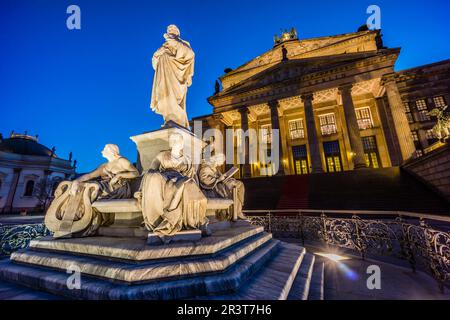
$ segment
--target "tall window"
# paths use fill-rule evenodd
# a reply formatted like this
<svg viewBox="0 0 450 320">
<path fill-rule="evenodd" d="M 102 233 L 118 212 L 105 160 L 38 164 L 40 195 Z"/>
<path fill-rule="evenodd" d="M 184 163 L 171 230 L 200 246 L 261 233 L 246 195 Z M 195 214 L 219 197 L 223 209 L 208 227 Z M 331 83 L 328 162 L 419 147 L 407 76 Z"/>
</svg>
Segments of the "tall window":
<svg viewBox="0 0 450 320">
<path fill-rule="evenodd" d="M 339 142 L 337 141 L 330 141 L 328 142 L 324 142 L 323 145 L 326 163 L 327 168 L 327 172 L 338 172 L 342 171 L 342 164 L 340 155 L 340 151 Z"/>
<path fill-rule="evenodd" d="M 304 174 L 308 174 L 309 172 L 307 156 L 307 152 L 306 145 L 302 145 L 300 146 L 293 146 L 292 149 L 293 157 L 295 168 L 295 173 L 298 175 Z"/>
<path fill-rule="evenodd" d="M 24 196 L 33 196 L 33 194 L 35 183 L 33 180 L 28 180 L 25 187 L 25 191 Z"/>
<path fill-rule="evenodd" d="M 373 122 L 370 107 L 365 107 L 361 108 L 355 109 L 358 125 L 360 130 L 363 130 L 368 129 L 373 127 Z"/>
<path fill-rule="evenodd" d="M 426 101 L 425 99 L 418 99 L 420 100 L 416 100 L 416 107 L 418 111 L 418 120 L 422 122 L 424 121 L 428 121 L 430 120 L 430 116 L 428 114 L 428 110 L 427 106 Z"/>
<path fill-rule="evenodd" d="M 409 102 L 405 102 L 403 103 L 404 107 L 404 108 L 406 115 L 407 118 L 409 123 L 414 123 L 414 119 L 412 114 L 411 111 L 409 104 Z"/>
<path fill-rule="evenodd" d="M 261 128 L 261 137 L 263 142 L 268 143 L 268 144 L 272 142 L 272 132 L 271 125 L 269 124 L 265 125 L 262 125 Z"/>
<path fill-rule="evenodd" d="M 375 136 L 370 136 L 366 137 L 363 137 L 362 139 L 365 157 L 367 167 L 375 168 L 379 168 L 380 166 L 379 156 L 377 146 L 376 140 Z"/>
<path fill-rule="evenodd" d="M 337 133 L 337 129 L 335 116 L 334 113 L 330 113 L 323 115 L 319 115 L 319 120 L 321 131 L 321 132 L 323 136 L 332 134 Z"/>
<path fill-rule="evenodd" d="M 412 131 L 411 132 L 412 136 L 416 150 L 416 154 L 419 156 L 421 156 L 423 152 L 422 150 L 422 146 L 420 142 L 419 137 L 418 131 L 414 130 Z"/>
<path fill-rule="evenodd" d="M 437 97 L 433 97 L 433 102 L 434 100 L 435 107 L 440 108 L 445 107 L 447 105 L 445 100 L 443 96 L 435 96 Z"/>
<path fill-rule="evenodd" d="M 297 139 L 303 139 L 305 136 L 304 128 L 302 119 L 296 119 L 298 120 L 293 120 L 289 121 L 289 128 L 290 136 L 292 140 Z"/>
</svg>

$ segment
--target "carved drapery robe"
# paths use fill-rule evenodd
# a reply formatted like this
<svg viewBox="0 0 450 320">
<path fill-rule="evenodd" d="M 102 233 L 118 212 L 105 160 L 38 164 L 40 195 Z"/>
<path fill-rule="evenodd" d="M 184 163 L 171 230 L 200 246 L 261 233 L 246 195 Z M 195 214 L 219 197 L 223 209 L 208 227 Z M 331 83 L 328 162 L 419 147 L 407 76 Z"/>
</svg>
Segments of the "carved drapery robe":
<svg viewBox="0 0 450 320">
<path fill-rule="evenodd" d="M 141 190 L 138 197 L 141 206 L 145 224 L 148 229 L 158 235 L 164 242 L 166 240 L 165 236 L 171 236 L 183 229 L 198 229 L 207 224 L 206 211 L 207 200 L 199 187 L 196 179 L 195 168 L 189 158 L 183 155 L 178 158 L 174 158 L 170 151 L 163 151 L 156 157 L 147 173 L 144 176 L 141 185 Z"/>
<path fill-rule="evenodd" d="M 157 113 L 163 116 L 165 123 L 169 121 L 173 121 L 182 126 L 188 128 L 189 124 L 186 112 L 186 99 L 187 89 L 191 84 L 194 71 L 194 61 L 195 55 L 188 42 L 183 40 L 178 37 L 173 38 L 168 38 L 161 48 L 156 51 L 153 56 L 152 63 L 155 73 L 153 83 L 151 102 L 151 108 Z"/>
</svg>

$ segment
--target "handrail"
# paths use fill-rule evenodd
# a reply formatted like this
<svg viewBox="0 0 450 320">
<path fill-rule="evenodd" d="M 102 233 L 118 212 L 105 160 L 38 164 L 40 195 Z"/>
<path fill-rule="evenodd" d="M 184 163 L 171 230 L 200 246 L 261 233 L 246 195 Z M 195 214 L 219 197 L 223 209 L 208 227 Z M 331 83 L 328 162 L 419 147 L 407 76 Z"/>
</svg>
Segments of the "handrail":
<svg viewBox="0 0 450 320">
<path fill-rule="evenodd" d="M 363 215 L 371 215 L 390 216 L 394 215 L 404 217 L 409 217 L 423 219 L 433 220 L 445 222 L 450 222 L 450 216 L 444 216 L 436 215 L 421 213 L 417 213 L 405 211 L 386 211 L 364 210 L 327 210 L 305 209 L 276 209 L 272 210 L 270 209 L 268 210 L 243 210 L 243 213 L 256 213 L 254 214 L 263 213 L 294 213 L 303 214 L 307 213 L 332 214 L 340 214 Z"/>
</svg>

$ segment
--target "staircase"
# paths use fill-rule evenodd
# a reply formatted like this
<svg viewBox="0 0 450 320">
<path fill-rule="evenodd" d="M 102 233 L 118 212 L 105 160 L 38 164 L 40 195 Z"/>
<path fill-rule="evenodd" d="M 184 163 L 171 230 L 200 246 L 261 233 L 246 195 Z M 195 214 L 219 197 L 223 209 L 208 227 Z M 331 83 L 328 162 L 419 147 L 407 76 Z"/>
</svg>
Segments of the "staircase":
<svg viewBox="0 0 450 320">
<path fill-rule="evenodd" d="M 314 256 L 310 254 L 301 246 L 287 243 L 274 239 L 260 227 L 251 225 L 246 222 L 235 222 L 230 227 L 215 231 L 210 237 L 203 238 L 197 242 L 180 242 L 167 245 L 147 245 L 145 240 L 137 238 L 109 237 L 102 236 L 85 238 L 55 240 L 46 238 L 33 240 L 28 249 L 12 253 L 10 260 L 0 261 L 0 280 L 24 288 L 60 298 L 81 299 L 226 299 L 252 300 L 299 299 L 305 300 L 309 298 L 320 299 L 323 295 L 323 272 L 315 262 Z M 81 271 L 81 289 L 69 289 L 66 283 L 69 275 L 67 271 L 75 266 Z"/>
<path fill-rule="evenodd" d="M 440 214 L 450 214 L 450 204 L 443 198 L 435 193 L 421 182 L 397 167 L 377 169 L 366 169 L 333 173 L 314 174 L 303 176 L 289 176 L 243 179 L 246 189 L 245 210 L 294 209 L 339 210 L 369 210 L 392 211 L 407 211 Z"/>
</svg>

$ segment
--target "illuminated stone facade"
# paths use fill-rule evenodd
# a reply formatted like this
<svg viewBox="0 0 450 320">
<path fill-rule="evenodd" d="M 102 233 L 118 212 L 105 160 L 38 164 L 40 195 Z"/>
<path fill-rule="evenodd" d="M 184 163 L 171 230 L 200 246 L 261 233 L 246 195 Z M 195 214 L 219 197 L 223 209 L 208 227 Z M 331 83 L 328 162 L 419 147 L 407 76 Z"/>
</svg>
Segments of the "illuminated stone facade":
<svg viewBox="0 0 450 320">
<path fill-rule="evenodd" d="M 60 181 L 72 178 L 75 174 L 75 163 L 72 164 L 71 159 L 67 160 L 58 158 L 55 153 L 55 149 L 50 149 L 39 143 L 37 137 L 24 134 L 13 134 L 8 138 L 3 138 L 0 134 L 0 214 L 5 214 L 23 211 L 42 211 L 52 198 L 55 189 Z"/>
<path fill-rule="evenodd" d="M 279 37 L 271 50 L 220 77 L 222 88 L 207 100 L 214 108 L 213 114 L 192 119 L 202 120 L 204 129 L 217 128 L 223 132 L 228 128 L 253 128 L 259 132 L 263 129 L 280 129 L 280 154 L 282 166 L 277 174 L 299 174 L 342 171 L 370 167 L 388 167 L 400 165 L 407 160 L 418 155 L 416 149 L 421 150 L 428 145 L 419 145 L 410 130 L 417 130 L 422 142 L 426 140 L 423 136 L 428 128 L 432 127 L 434 119 L 412 122 L 405 106 L 405 102 L 414 103 L 419 99 L 426 99 L 426 109 L 431 110 L 435 103 L 447 103 L 449 97 L 450 61 L 399 72 L 394 71 L 395 63 L 400 53 L 400 48 L 385 48 L 382 43 L 380 31 L 362 31 L 341 35 L 301 40 L 294 37 Z M 241 177 L 260 176 L 260 165 L 259 160 L 242 166 Z M 413 117 L 418 113 L 415 107 Z M 439 86 L 435 83 L 439 77 Z"/>
</svg>

